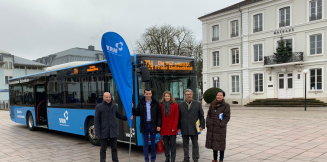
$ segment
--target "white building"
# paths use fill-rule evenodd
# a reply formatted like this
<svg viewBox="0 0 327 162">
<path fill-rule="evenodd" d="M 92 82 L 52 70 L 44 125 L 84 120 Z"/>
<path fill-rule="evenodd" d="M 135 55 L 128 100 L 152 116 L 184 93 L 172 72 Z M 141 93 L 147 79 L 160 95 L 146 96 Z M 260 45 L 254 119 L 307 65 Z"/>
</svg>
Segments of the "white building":
<svg viewBox="0 0 327 162">
<path fill-rule="evenodd" d="M 8 85 L 8 80 L 11 78 L 26 75 L 35 73 L 43 71 L 43 70 L 46 66 L 43 64 L 33 61 L 16 56 L 13 55 L 7 52 L 0 50 L 0 79 L 1 77 L 0 81 L 0 108 L 8 107 L 9 94 Z"/>
<path fill-rule="evenodd" d="M 199 18 L 203 24 L 203 85 L 204 91 L 209 88 L 214 87 L 218 87 L 222 89 L 226 92 L 228 102 L 235 104 L 244 105 L 256 99 L 269 98 L 303 98 L 305 93 L 304 87 L 305 81 L 305 76 L 304 71 L 308 71 L 306 80 L 307 86 L 307 98 L 315 98 L 327 102 L 327 43 L 326 39 L 327 31 L 327 0 L 246 0 L 239 3 L 206 15 Z M 282 38 L 286 41 L 292 52 L 292 57 L 283 63 L 277 62 L 274 57 L 278 42 Z"/>
</svg>

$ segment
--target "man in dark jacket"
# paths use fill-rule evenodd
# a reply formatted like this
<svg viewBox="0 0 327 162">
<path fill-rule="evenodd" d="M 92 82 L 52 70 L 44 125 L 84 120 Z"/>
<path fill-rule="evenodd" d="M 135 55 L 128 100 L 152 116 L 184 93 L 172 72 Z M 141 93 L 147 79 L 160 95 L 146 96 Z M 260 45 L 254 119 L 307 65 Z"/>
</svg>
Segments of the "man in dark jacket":
<svg viewBox="0 0 327 162">
<path fill-rule="evenodd" d="M 156 100 L 152 98 L 152 91 L 148 89 L 144 89 L 144 96 L 140 101 L 138 105 L 137 109 L 133 108 L 133 115 L 131 118 L 133 121 L 133 116 L 140 116 L 140 130 L 143 135 L 143 144 L 144 156 L 145 162 L 149 162 L 148 152 L 148 144 L 149 136 L 150 134 L 151 144 L 151 162 L 155 162 L 156 158 L 156 150 L 155 143 L 156 131 L 160 131 L 161 125 L 161 114 L 159 104 Z"/>
<path fill-rule="evenodd" d="M 194 161 L 194 162 L 198 162 L 199 156 L 198 136 L 198 132 L 196 127 L 196 123 L 198 119 L 200 122 L 200 131 L 201 131 L 206 128 L 205 127 L 204 113 L 202 107 L 201 103 L 195 100 L 193 100 L 193 91 L 190 89 L 186 89 L 185 92 L 185 101 L 179 104 L 180 116 L 180 127 L 183 140 L 184 160 L 183 162 L 188 162 L 190 161 L 189 152 L 189 139 L 191 139 L 192 143 L 192 157 Z"/>
<path fill-rule="evenodd" d="M 94 121 L 95 128 L 95 132 L 98 139 L 100 139 L 101 146 L 100 151 L 100 162 L 105 162 L 106 160 L 106 151 L 108 143 L 111 147 L 112 161 L 115 162 L 119 162 L 117 152 L 117 143 L 118 127 L 118 123 L 117 118 L 124 120 L 127 120 L 127 117 L 122 115 L 121 114 L 117 112 L 117 106 L 112 102 L 112 98 L 110 93 L 106 91 L 103 95 L 103 102 L 97 105 L 96 106 L 95 117 Z"/>
</svg>

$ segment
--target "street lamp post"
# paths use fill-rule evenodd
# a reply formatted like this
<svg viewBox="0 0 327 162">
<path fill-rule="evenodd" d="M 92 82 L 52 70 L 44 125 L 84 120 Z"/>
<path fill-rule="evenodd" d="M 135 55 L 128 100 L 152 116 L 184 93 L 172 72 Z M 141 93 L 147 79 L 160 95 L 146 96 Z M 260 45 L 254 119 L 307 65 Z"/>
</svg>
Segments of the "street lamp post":
<svg viewBox="0 0 327 162">
<path fill-rule="evenodd" d="M 304 76 L 304 110 L 305 112 L 307 108 L 306 99 L 307 86 L 306 85 L 307 81 L 307 77 L 308 69 L 304 69 L 306 70 L 303 70 Z"/>
</svg>

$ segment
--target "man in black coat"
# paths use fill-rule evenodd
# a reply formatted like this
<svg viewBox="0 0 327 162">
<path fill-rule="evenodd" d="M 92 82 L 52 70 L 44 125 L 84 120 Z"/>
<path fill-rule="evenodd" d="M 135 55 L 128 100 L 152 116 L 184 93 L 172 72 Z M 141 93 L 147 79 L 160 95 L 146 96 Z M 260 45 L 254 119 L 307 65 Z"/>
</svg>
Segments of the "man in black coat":
<svg viewBox="0 0 327 162">
<path fill-rule="evenodd" d="M 198 134 L 197 128 L 196 127 L 196 123 L 198 119 L 200 122 L 199 130 L 201 131 L 206 128 L 205 127 L 204 113 L 202 107 L 201 103 L 195 100 L 193 100 L 193 91 L 190 89 L 186 89 L 185 92 L 185 101 L 179 104 L 180 118 L 180 123 L 179 121 L 182 136 L 183 140 L 184 160 L 183 162 L 188 162 L 190 161 L 189 152 L 189 139 L 191 139 L 192 143 L 192 157 L 194 161 L 194 162 L 198 162 L 199 156 Z"/>
<path fill-rule="evenodd" d="M 108 143 L 111 147 L 112 161 L 115 162 L 119 162 L 117 152 L 117 145 L 118 127 L 118 123 L 117 118 L 124 120 L 127 120 L 127 117 L 122 115 L 121 114 L 117 112 L 117 106 L 112 102 L 112 98 L 110 93 L 106 91 L 103 95 L 103 102 L 97 105 L 96 106 L 95 117 L 94 122 L 95 128 L 95 132 L 98 139 L 100 139 L 101 148 L 100 149 L 100 162 L 105 162 L 106 160 L 106 151 Z"/>
<path fill-rule="evenodd" d="M 161 125 L 161 114 L 159 104 L 156 100 L 152 98 L 152 91 L 149 89 L 145 89 L 144 92 L 144 96 L 140 101 L 138 105 L 137 109 L 133 108 L 133 115 L 131 118 L 133 121 L 133 116 L 140 116 L 140 130 L 143 135 L 143 144 L 144 156 L 145 162 L 149 162 L 148 152 L 148 144 L 149 136 L 150 134 L 151 144 L 151 162 L 155 162 L 156 158 L 156 150 L 155 143 L 156 131 L 160 131 Z"/>
</svg>

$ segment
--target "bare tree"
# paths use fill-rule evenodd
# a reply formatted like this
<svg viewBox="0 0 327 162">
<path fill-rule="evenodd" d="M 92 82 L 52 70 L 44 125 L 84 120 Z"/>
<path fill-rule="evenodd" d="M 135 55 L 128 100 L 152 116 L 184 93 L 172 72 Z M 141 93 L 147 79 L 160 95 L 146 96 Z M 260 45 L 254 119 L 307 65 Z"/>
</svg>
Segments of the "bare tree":
<svg viewBox="0 0 327 162">
<path fill-rule="evenodd" d="M 142 36 L 141 40 L 136 42 L 137 46 L 136 52 L 143 54 L 163 54 L 183 56 L 195 57 L 197 61 L 200 57 L 202 60 L 202 50 L 198 50 L 197 48 L 201 47 L 200 43 L 196 43 L 192 32 L 184 27 L 173 27 L 170 25 L 165 25 L 163 26 L 154 26 L 146 29 L 145 33 Z"/>
</svg>

